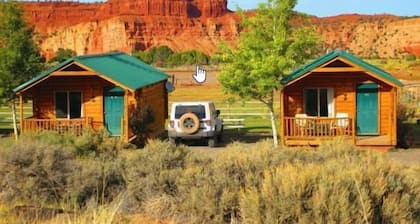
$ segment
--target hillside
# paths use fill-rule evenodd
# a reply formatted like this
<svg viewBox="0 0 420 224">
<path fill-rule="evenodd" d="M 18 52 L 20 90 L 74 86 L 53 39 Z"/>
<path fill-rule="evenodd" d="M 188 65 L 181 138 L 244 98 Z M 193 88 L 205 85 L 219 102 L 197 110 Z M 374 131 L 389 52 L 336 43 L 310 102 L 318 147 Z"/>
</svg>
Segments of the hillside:
<svg viewBox="0 0 420 224">
<path fill-rule="evenodd" d="M 407 53 L 412 53 L 420 56 L 420 18 L 406 18 L 389 15 L 363 15 L 354 14 L 350 15 L 342 15 L 331 17 L 315 18 L 311 18 L 311 22 L 320 34 L 325 42 L 327 48 L 331 49 L 340 48 L 348 49 L 352 52 L 362 57 L 371 57 L 390 58 L 399 57 Z"/>
<path fill-rule="evenodd" d="M 118 50 L 129 52 L 136 50 L 143 50 L 157 46 L 166 45 L 176 51 L 195 49 L 211 54 L 216 50 L 217 44 L 221 39 L 232 43 L 236 41 L 239 35 L 240 29 L 238 16 L 227 8 L 227 0 L 109 0 L 103 3 L 88 3 L 52 1 L 44 2 L 22 2 L 26 17 L 40 35 L 39 42 L 44 55 L 51 57 L 58 48 L 66 48 L 73 49 L 79 54 L 97 53 Z M 379 57 L 383 58 L 400 57 L 409 52 L 420 56 L 420 18 L 406 18 L 390 15 L 360 15 L 354 14 L 320 18 L 308 16 L 308 20 L 301 19 L 297 21 L 309 21 L 321 35 L 325 42 L 324 50 L 339 48 L 349 49 L 353 53 L 363 57 Z"/>
<path fill-rule="evenodd" d="M 50 57 L 59 48 L 66 48 L 73 49 L 79 54 L 97 53 L 118 50 L 129 52 L 133 50 L 144 50 L 154 46 L 167 45 L 176 51 L 188 49 L 198 49 L 208 54 L 214 51 L 219 40 L 234 41 L 239 33 L 236 16 L 227 9 L 227 0 L 131 0 L 110 0 L 104 3 L 53 2 L 26 2 L 22 5 L 29 22 L 34 25 L 35 29 L 40 35 L 40 46 L 45 56 Z"/>
</svg>

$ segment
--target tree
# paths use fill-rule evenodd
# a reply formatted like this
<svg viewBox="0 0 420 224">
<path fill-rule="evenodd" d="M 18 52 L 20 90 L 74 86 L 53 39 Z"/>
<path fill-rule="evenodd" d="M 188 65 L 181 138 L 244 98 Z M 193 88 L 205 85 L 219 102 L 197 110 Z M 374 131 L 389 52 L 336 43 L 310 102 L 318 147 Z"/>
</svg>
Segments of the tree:
<svg viewBox="0 0 420 224">
<path fill-rule="evenodd" d="M 266 105 L 270 113 L 274 144 L 278 144 L 273 104 L 274 102 L 274 92 L 281 89 L 280 79 L 294 68 L 304 63 L 307 59 L 311 58 L 317 53 L 318 49 L 317 45 L 318 39 L 313 29 L 309 27 L 290 27 L 290 20 L 294 14 L 292 10 L 296 4 L 296 0 L 268 0 L 268 2 L 260 3 L 253 17 L 242 16 L 242 26 L 244 31 L 241 34 L 236 48 L 231 48 L 224 44 L 221 45 L 220 52 L 218 56 L 222 63 L 221 68 L 221 72 L 218 78 L 225 92 L 238 95 L 242 98 L 251 98 L 259 100 Z"/>
<path fill-rule="evenodd" d="M 13 90 L 16 87 L 26 81 L 31 77 L 38 73 L 42 70 L 44 60 L 40 53 L 33 39 L 34 32 L 23 19 L 23 14 L 19 4 L 13 1 L 1 1 L 0 4 L 0 103 L 9 105 L 12 108 L 14 129 L 15 136 L 17 137 L 16 110 L 15 105 L 16 95 Z"/>
<path fill-rule="evenodd" d="M 209 64 L 209 56 L 202 52 L 195 50 L 191 50 L 180 52 L 175 52 L 167 46 L 161 46 L 159 47 L 155 47 L 150 49 L 146 51 L 139 51 L 133 52 L 133 56 L 137 57 L 144 62 L 148 64 L 152 64 L 161 67 L 170 67 L 186 65 L 203 64 Z"/>
<path fill-rule="evenodd" d="M 151 51 L 153 56 L 153 60 L 154 64 L 159 65 L 157 66 L 162 66 L 165 62 L 174 52 L 172 49 L 167 46 L 159 46 L 161 47 L 151 49 Z"/>
<path fill-rule="evenodd" d="M 146 51 L 143 51 L 133 52 L 133 56 L 137 57 L 138 58 L 144 62 L 148 64 L 154 64 L 158 66 L 164 66 L 165 62 L 169 59 L 168 58 L 174 54 L 173 50 L 167 46 L 162 46 L 158 47 L 155 47 L 150 49 Z"/>
<path fill-rule="evenodd" d="M 59 48 L 56 53 L 55 56 L 48 61 L 49 64 L 57 64 L 65 61 L 70 58 L 74 56 L 76 56 L 76 52 L 70 49 L 67 49 Z"/>
</svg>

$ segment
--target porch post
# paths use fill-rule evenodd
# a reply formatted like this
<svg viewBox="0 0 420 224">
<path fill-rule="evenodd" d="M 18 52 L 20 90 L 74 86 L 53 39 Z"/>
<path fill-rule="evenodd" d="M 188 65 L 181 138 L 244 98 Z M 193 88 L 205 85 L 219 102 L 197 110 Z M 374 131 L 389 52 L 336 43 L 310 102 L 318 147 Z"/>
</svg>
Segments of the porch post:
<svg viewBox="0 0 420 224">
<path fill-rule="evenodd" d="M 281 146 L 285 146 L 284 127 L 285 122 L 284 117 L 284 105 L 283 101 L 284 101 L 283 97 L 284 97 L 283 89 L 281 89 L 280 92 L 280 135 L 279 133 L 280 138 Z"/>
<path fill-rule="evenodd" d="M 352 97 L 351 99 L 353 103 L 352 102 L 353 110 L 353 115 L 351 119 L 352 119 L 351 123 L 352 127 L 352 141 L 354 146 L 356 146 L 357 143 L 356 138 L 356 127 L 357 109 L 357 102 L 356 104 L 357 98 L 357 85 L 355 84 L 354 83 L 352 93 Z"/>
<path fill-rule="evenodd" d="M 24 124 L 23 105 L 23 97 L 22 93 L 19 93 L 19 120 L 20 128 L 20 132 L 21 134 L 24 130 L 24 126 L 23 122 Z"/>
<path fill-rule="evenodd" d="M 357 146 L 356 145 L 356 123 L 355 125 L 356 120 L 354 117 L 352 120 L 352 131 L 353 145 Z"/>
<path fill-rule="evenodd" d="M 127 88 L 125 91 L 124 98 L 124 107 L 123 124 L 123 128 L 122 132 L 123 136 L 122 135 L 124 142 L 128 142 L 129 138 L 129 118 L 129 111 L 128 105 L 129 105 L 128 101 L 129 99 L 128 94 L 129 96 L 130 92 Z"/>
<path fill-rule="evenodd" d="M 393 105 L 392 106 L 391 117 L 390 121 L 391 133 L 391 144 L 395 146 L 396 144 L 397 146 L 397 110 L 399 99 L 398 92 L 400 91 L 394 87 L 393 87 L 391 92 L 392 96 L 392 100 L 391 101 Z"/>
</svg>

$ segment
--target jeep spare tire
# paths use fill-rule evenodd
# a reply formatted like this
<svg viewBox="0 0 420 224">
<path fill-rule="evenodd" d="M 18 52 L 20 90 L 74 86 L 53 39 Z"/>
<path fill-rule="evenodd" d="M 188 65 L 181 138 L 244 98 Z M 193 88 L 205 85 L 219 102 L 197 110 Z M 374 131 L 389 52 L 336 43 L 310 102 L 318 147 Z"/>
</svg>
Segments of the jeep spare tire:
<svg viewBox="0 0 420 224">
<path fill-rule="evenodd" d="M 186 113 L 182 115 L 179 120 L 179 124 L 182 131 L 187 134 L 193 134 L 197 132 L 199 128 L 200 124 L 199 118 L 193 113 Z"/>
</svg>

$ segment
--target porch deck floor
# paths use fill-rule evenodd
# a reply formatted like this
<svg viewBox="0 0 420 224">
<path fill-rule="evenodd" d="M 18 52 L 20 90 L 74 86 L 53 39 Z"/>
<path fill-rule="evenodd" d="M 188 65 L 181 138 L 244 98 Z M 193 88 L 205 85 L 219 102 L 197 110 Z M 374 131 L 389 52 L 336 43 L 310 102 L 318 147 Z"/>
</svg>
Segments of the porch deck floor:
<svg viewBox="0 0 420 224">
<path fill-rule="evenodd" d="M 389 135 L 382 135 L 380 136 L 356 136 L 356 145 L 361 146 L 387 146 L 392 145 L 391 143 L 391 139 Z"/>
<path fill-rule="evenodd" d="M 285 142 L 286 145 L 297 146 L 315 146 L 320 145 L 322 141 L 329 141 L 334 140 L 335 137 L 322 137 L 324 138 L 318 137 L 286 137 Z M 381 136 L 356 136 L 356 145 L 359 146 L 391 146 L 391 139 L 389 135 L 383 135 Z M 351 136 L 341 136 L 341 138 L 348 139 L 349 141 L 353 140 Z"/>
</svg>

